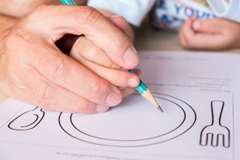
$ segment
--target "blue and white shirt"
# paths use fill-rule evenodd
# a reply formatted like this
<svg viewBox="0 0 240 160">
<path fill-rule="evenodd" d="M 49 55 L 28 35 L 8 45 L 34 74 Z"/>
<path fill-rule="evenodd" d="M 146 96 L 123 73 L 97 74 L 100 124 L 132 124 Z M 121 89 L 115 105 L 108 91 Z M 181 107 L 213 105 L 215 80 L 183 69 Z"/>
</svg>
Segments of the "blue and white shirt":
<svg viewBox="0 0 240 160">
<path fill-rule="evenodd" d="M 167 30 L 176 31 L 179 29 L 185 20 L 191 17 L 196 17 L 199 19 L 205 19 L 214 18 L 215 16 L 211 9 L 210 8 L 207 4 L 207 3 L 201 3 L 200 0 L 192 1 L 194 0 L 157 0 L 157 1 L 150 14 L 150 21 L 152 26 L 156 28 L 167 29 Z M 205 1 L 201 0 L 204 2 L 207 2 Z"/>
<path fill-rule="evenodd" d="M 108 10 L 114 13 L 122 16 L 126 18 L 129 23 L 136 26 L 139 26 L 146 15 L 150 12 L 150 18 L 152 26 L 156 28 L 160 28 L 169 30 L 173 30 L 175 31 L 179 29 L 182 24 L 187 18 L 195 16 L 201 19 L 206 19 L 216 17 L 212 11 L 207 4 L 205 0 L 89 0 L 87 5 L 97 8 Z"/>
</svg>

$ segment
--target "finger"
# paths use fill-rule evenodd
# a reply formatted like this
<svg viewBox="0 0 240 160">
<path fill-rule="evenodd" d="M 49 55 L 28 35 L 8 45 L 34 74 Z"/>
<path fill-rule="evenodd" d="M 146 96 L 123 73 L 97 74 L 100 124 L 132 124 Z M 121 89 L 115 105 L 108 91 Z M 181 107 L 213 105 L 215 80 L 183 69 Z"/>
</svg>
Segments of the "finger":
<svg viewBox="0 0 240 160">
<path fill-rule="evenodd" d="M 179 35 L 180 43 L 184 48 L 191 49 L 198 49 L 215 50 L 220 49 L 223 47 L 225 47 L 225 45 L 222 40 L 224 38 L 222 34 L 215 33 L 211 33 L 195 32 L 192 27 L 194 22 L 194 20 L 190 19 L 188 19 L 183 25 L 180 30 L 180 34 Z"/>
<path fill-rule="evenodd" d="M 96 10 L 90 7 L 82 6 L 41 6 L 34 10 L 34 11 L 29 18 L 32 22 L 28 27 L 31 30 L 36 27 L 39 31 L 39 35 L 43 33 L 47 41 L 53 44 L 55 42 L 67 33 L 80 35 L 83 34 L 90 40 L 95 44 L 104 50 L 113 61 L 122 67 L 127 69 L 134 68 L 138 64 L 139 60 L 138 56 L 134 47 L 129 38 L 119 29 L 113 24 L 109 20 Z M 39 21 L 39 18 L 44 19 L 44 21 Z"/>
<path fill-rule="evenodd" d="M 134 34 L 133 30 L 126 20 L 126 19 L 123 18 L 123 17 L 116 15 L 113 16 L 109 18 L 111 22 L 115 25 L 120 29 L 130 38 L 131 42 L 134 42 L 135 37 Z"/>
<path fill-rule="evenodd" d="M 23 101 L 29 104 L 35 105 L 45 110 L 52 111 L 60 112 L 75 113 L 92 114 L 99 113 L 103 113 L 109 110 L 110 107 L 106 106 L 93 104 L 93 103 L 88 101 L 83 98 L 79 98 L 79 97 L 73 94 L 71 98 L 66 96 L 71 96 L 71 93 L 67 93 L 65 97 L 64 95 L 66 94 L 62 94 L 58 97 L 54 97 L 51 101 L 53 103 L 46 103 L 49 102 L 45 99 L 39 98 L 43 96 L 38 97 L 40 94 L 35 90 L 30 92 L 29 88 L 24 89 L 22 88 L 15 88 L 13 93 L 9 92 L 12 98 L 14 98 L 18 100 Z M 66 93 L 65 91 L 62 93 Z"/>
<path fill-rule="evenodd" d="M 118 69 L 122 68 L 120 66 L 113 62 L 103 50 L 97 46 L 91 41 L 86 38 L 87 37 L 82 36 L 78 38 L 73 47 L 71 51 L 69 56 L 75 59 L 76 60 L 82 58 L 83 58 L 86 60 L 97 64 L 108 68 Z"/>
<path fill-rule="evenodd" d="M 210 34 L 217 33 L 221 32 L 221 31 L 226 29 L 225 24 L 224 26 L 223 19 L 221 18 L 213 18 L 215 19 L 199 20 L 194 22 L 193 25 L 193 29 L 199 32 L 208 33 L 212 33 Z"/>
<path fill-rule="evenodd" d="M 95 104 L 63 88 L 52 83 L 47 79 L 38 73 L 37 72 L 34 68 L 29 67 L 25 67 L 25 69 L 19 77 L 19 78 L 23 80 L 21 85 L 16 85 L 16 82 L 14 86 L 18 86 L 14 89 L 14 94 L 16 97 L 20 97 L 27 103 L 36 105 L 46 110 L 63 112 L 76 113 L 84 113 L 88 114 L 99 113 L 103 112 L 109 109 L 109 107 Z"/>
<path fill-rule="evenodd" d="M 123 88 L 125 89 L 121 89 L 122 96 L 123 98 L 128 96 L 134 93 L 135 91 L 136 93 L 136 89 L 134 88 Z"/>
<path fill-rule="evenodd" d="M 181 27 L 179 31 L 179 39 L 181 46 L 183 46 L 185 48 L 190 48 L 191 46 L 191 40 L 194 38 L 195 34 L 193 29 L 192 28 L 193 19 L 187 19 Z"/>
<path fill-rule="evenodd" d="M 98 75 L 104 79 L 105 79 L 111 83 L 112 84 L 116 86 L 125 87 L 137 87 L 140 82 L 140 81 L 137 75 L 135 74 L 130 73 L 125 71 L 108 68 L 98 65 L 92 62 L 87 61 L 81 57 L 74 57 L 74 59 L 88 68 Z"/>
<path fill-rule="evenodd" d="M 129 25 L 125 18 L 121 17 L 123 16 L 113 15 L 115 16 L 109 17 L 110 21 L 125 33 L 127 33 L 129 26 Z"/>
<path fill-rule="evenodd" d="M 131 88 L 130 87 L 126 88 L 122 88 L 121 90 L 122 96 L 123 98 L 128 96 L 134 93 L 135 91 L 136 93 L 136 89 L 135 88 Z M 139 76 L 137 77 L 141 77 L 142 75 L 142 74 L 141 70 L 138 69 L 134 69 L 135 74 Z"/>
<path fill-rule="evenodd" d="M 99 104 L 107 106 L 111 106 L 116 105 L 120 103 L 122 98 L 119 89 L 90 71 L 90 70 L 78 63 L 71 58 L 65 55 L 60 53 L 58 49 L 49 47 L 43 43 L 38 42 L 36 45 L 35 42 L 24 41 L 20 44 L 28 43 L 29 46 L 35 46 L 24 49 L 19 51 L 24 58 L 25 63 L 30 66 L 36 68 L 43 76 L 48 78 L 51 82 L 56 84 L 72 92 L 77 95 L 97 104 Z M 17 51 L 18 45 L 17 43 L 14 49 Z M 39 49 L 40 51 L 35 52 Z"/>
<path fill-rule="evenodd" d="M 191 48 L 197 49 L 212 50 L 218 50 L 224 48 L 225 48 L 226 44 L 224 44 L 224 41 L 222 41 L 224 38 L 225 37 L 221 34 L 213 34 L 197 33 L 193 40 L 192 40 L 191 44 Z"/>
</svg>

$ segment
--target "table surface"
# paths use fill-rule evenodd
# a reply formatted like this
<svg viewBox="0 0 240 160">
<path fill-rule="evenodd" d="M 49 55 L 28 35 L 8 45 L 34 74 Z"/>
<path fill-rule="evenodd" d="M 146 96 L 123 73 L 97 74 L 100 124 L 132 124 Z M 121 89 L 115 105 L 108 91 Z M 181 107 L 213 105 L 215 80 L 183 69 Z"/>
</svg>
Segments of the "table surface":
<svg viewBox="0 0 240 160">
<path fill-rule="evenodd" d="M 172 50 L 179 51 L 184 50 L 179 44 L 178 37 L 177 33 L 175 33 L 163 31 L 156 30 L 150 27 L 146 20 L 140 28 L 135 28 L 135 35 L 136 33 L 135 42 L 135 46 L 137 50 L 169 50 L 167 51 Z M 222 52 L 240 53 L 240 48 L 237 48 L 233 49 L 221 51 Z M 0 91 L 0 104 L 4 102 L 8 97 L 5 95 Z"/>
</svg>

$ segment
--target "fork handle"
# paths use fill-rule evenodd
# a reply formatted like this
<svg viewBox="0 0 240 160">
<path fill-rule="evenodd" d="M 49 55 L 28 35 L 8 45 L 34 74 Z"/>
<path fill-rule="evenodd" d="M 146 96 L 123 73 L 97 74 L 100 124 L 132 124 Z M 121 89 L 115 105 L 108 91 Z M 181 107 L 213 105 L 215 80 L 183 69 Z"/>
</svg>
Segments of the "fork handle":
<svg viewBox="0 0 240 160">
<path fill-rule="evenodd" d="M 215 100 L 217 101 L 212 101 L 211 103 L 212 119 L 212 125 L 220 125 L 221 127 L 221 119 L 224 106 L 224 102 L 219 100 Z"/>
</svg>

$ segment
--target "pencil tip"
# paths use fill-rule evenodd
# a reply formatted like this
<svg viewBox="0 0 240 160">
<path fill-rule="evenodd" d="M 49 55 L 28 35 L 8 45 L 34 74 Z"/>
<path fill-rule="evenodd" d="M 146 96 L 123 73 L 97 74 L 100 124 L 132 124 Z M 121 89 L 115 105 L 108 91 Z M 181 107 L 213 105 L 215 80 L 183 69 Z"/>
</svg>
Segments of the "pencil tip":
<svg viewBox="0 0 240 160">
<path fill-rule="evenodd" d="M 163 112 L 162 108 L 160 106 L 156 107 L 162 112 Z"/>
</svg>

